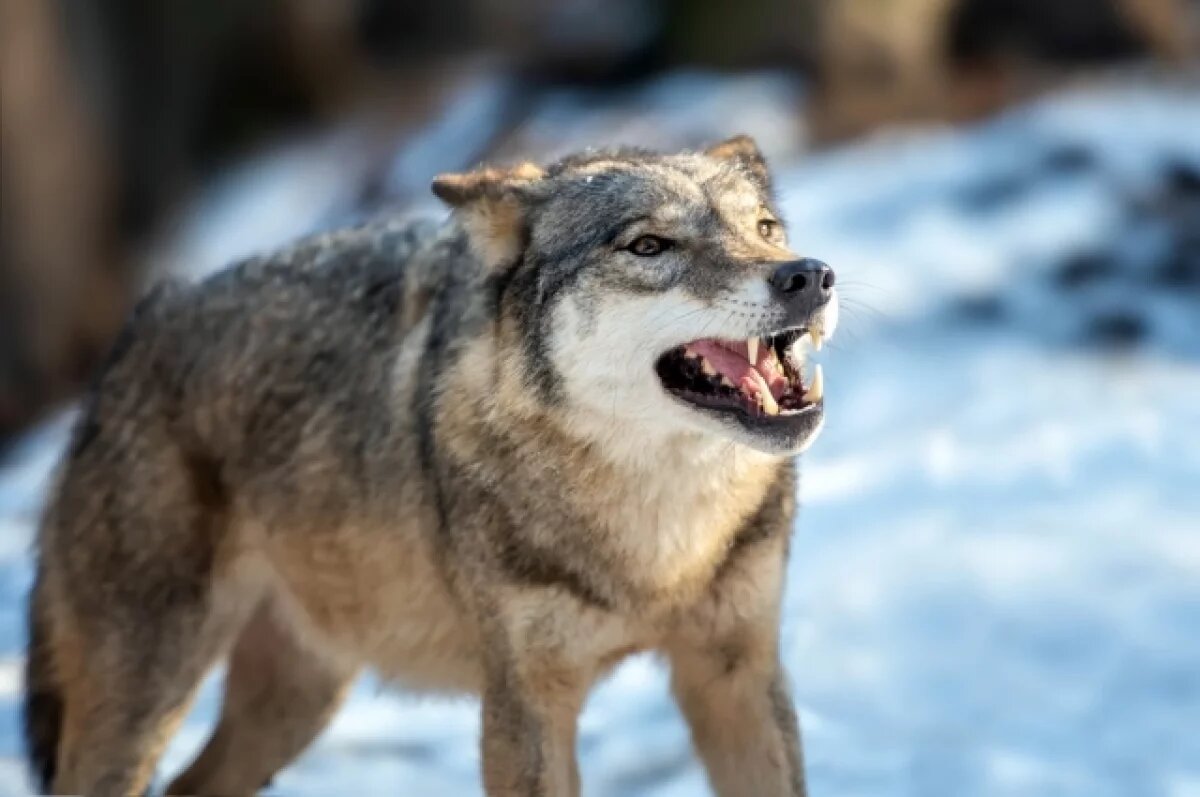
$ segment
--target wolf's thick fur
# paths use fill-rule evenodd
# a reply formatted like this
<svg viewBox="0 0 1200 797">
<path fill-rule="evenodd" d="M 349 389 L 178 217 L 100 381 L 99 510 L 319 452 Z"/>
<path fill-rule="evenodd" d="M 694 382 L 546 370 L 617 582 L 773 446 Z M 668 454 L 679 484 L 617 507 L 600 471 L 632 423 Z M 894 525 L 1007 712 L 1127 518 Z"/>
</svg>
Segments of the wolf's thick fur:
<svg viewBox="0 0 1200 797">
<path fill-rule="evenodd" d="M 162 287 L 143 301 L 120 337 L 79 421 L 55 497 L 43 521 L 33 599 L 26 721 L 31 757 L 44 791 L 98 795 L 140 795 L 201 677 L 223 656 L 230 662 L 222 717 L 210 743 L 169 789 L 170 794 L 252 794 L 313 740 L 363 666 L 416 690 L 474 691 L 482 696 L 484 781 L 488 795 L 576 795 L 575 719 L 591 683 L 632 651 L 659 650 L 672 666 L 673 688 L 719 795 L 802 795 L 804 783 L 797 721 L 777 652 L 780 600 L 795 492 L 792 456 L 816 434 L 820 415 L 782 435 L 749 431 L 685 408 L 662 389 L 653 368 L 661 352 L 703 335 L 746 338 L 831 308 L 786 309 L 766 290 L 770 269 L 793 256 L 781 239 L 764 239 L 760 219 L 774 214 L 766 168 L 752 141 L 739 137 L 703 153 L 665 156 L 625 151 L 574 156 L 545 170 L 532 166 L 438 178 L 433 190 L 456 210 L 448 224 L 383 222 L 313 238 L 276 255 L 248 260 L 198 285 Z M 626 248 L 632 237 L 649 232 L 680 242 L 662 257 L 638 257 Z"/>
</svg>

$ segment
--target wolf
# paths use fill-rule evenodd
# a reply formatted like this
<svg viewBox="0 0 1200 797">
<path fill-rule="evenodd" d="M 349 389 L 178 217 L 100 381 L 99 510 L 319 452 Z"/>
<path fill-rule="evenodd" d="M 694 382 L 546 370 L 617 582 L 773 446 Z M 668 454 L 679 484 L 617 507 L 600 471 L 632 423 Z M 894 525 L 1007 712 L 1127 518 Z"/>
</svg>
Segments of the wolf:
<svg viewBox="0 0 1200 797">
<path fill-rule="evenodd" d="M 670 664 L 672 688 L 717 795 L 805 795 L 800 733 L 779 651 L 780 603 L 795 505 L 795 457 L 816 438 L 824 418 L 824 379 L 809 357 L 835 330 L 838 304 L 833 270 L 789 247 L 765 160 L 752 139 L 740 136 L 694 152 L 588 151 L 544 167 L 528 164 L 438 176 L 431 188 L 452 210 L 444 223 L 386 218 L 310 238 L 272 255 L 251 258 L 196 284 L 165 284 L 143 299 L 127 322 L 85 403 L 39 531 L 24 712 L 29 759 L 42 792 L 140 796 L 203 675 L 220 660 L 228 663 L 222 710 L 210 742 L 166 790 L 168 794 L 253 794 L 313 741 L 364 667 L 407 689 L 481 696 L 483 786 L 490 797 L 577 795 L 576 719 L 590 686 L 629 654 L 654 650 Z"/>
</svg>

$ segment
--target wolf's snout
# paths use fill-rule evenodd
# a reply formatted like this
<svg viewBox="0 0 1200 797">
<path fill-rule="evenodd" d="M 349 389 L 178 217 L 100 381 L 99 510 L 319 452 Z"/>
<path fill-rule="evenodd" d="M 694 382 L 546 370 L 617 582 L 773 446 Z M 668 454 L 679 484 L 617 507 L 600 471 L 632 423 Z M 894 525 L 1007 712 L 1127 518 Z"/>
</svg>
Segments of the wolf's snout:
<svg viewBox="0 0 1200 797">
<path fill-rule="evenodd" d="M 783 299 L 792 300 L 803 297 L 826 298 L 835 284 L 835 275 L 831 267 L 819 260 L 811 258 L 805 258 L 787 262 L 778 267 L 769 279 L 771 286 Z"/>
</svg>

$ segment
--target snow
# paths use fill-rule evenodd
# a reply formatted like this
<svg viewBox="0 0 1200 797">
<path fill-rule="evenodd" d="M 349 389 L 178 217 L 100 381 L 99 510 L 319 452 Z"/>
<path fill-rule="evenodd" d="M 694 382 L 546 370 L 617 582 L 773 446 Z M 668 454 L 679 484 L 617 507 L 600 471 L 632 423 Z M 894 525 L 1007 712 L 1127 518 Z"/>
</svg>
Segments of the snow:
<svg viewBox="0 0 1200 797">
<path fill-rule="evenodd" d="M 1184 86 L 1114 83 L 1073 89 L 972 127 L 908 130 L 809 157 L 775 161 L 795 248 L 833 263 L 841 279 L 845 310 L 838 335 L 823 355 L 829 412 L 826 430 L 803 462 L 802 505 L 789 572 L 782 648 L 804 725 L 811 791 L 839 797 L 1195 797 L 1200 794 L 1200 370 L 1200 285 L 1164 285 L 1152 279 L 1156 260 L 1200 224 L 1195 213 L 1179 226 L 1133 212 L 1158 197 L 1167 167 L 1200 168 L 1200 94 Z M 479 794 L 476 703 L 396 694 L 365 678 L 324 736 L 274 783 L 273 794 Z M 659 663 L 645 656 L 632 659 L 596 690 L 581 719 L 579 747 L 586 795 L 679 797 L 707 791 Z M 32 528 L 71 416 L 67 413 L 31 435 L 0 467 L 0 795 L 27 795 L 18 735 L 21 662 Z M 213 679 L 162 764 L 164 774 L 183 765 L 208 732 L 220 697 Z M 270 245 L 283 227 L 268 227 L 259 239 L 234 211 L 250 201 L 241 194 L 202 227 L 246 247 Z M 1077 289 L 1059 279 L 1063 260 L 1083 250 L 1110 253 L 1116 271 Z M 731 90 L 744 96 L 755 84 L 683 80 L 674 86 L 706 113 L 724 113 Z M 1134 315 L 1144 333 L 1115 343 L 1091 333 L 1113 311 Z M 316 224 L 320 200 L 308 186 L 286 222 Z M 535 116 L 535 132 L 552 123 L 567 101 L 557 97 Z M 279 181 L 293 180 L 279 154 L 272 162 Z M 263 178 L 258 195 L 285 189 Z"/>
</svg>

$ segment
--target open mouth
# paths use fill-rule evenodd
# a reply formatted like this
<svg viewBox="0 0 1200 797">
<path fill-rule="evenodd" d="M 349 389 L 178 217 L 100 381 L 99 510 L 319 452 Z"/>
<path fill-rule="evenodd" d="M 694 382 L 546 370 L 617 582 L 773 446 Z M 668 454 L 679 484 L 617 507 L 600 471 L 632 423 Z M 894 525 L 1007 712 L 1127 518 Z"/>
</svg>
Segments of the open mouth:
<svg viewBox="0 0 1200 797">
<path fill-rule="evenodd" d="M 687 402 L 706 409 L 737 412 L 761 421 L 804 414 L 820 406 L 823 398 L 823 380 L 820 365 L 815 365 L 806 379 L 805 372 L 805 348 L 819 349 L 823 340 L 820 330 L 796 327 L 767 336 L 740 340 L 708 338 L 693 341 L 669 351 L 660 358 L 656 366 L 659 377 L 668 392 Z"/>
</svg>

